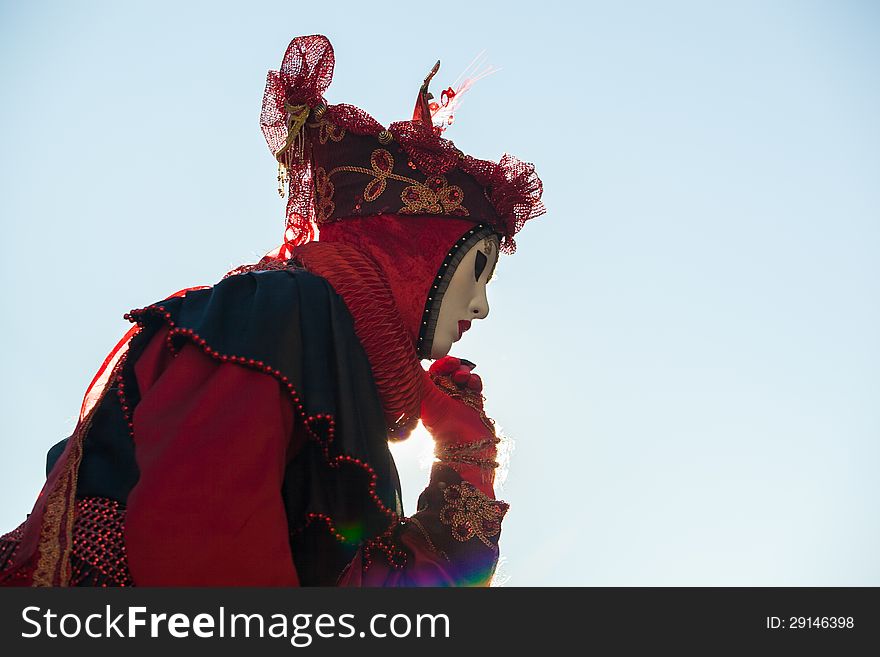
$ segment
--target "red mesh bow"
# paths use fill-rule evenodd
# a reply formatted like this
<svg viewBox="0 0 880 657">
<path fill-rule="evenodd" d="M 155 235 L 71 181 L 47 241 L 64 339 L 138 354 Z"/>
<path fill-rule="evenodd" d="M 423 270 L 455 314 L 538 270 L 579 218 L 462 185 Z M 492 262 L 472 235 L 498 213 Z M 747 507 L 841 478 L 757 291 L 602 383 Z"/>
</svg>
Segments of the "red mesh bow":
<svg viewBox="0 0 880 657">
<path fill-rule="evenodd" d="M 296 37 L 288 46 L 279 71 L 269 71 L 264 95 L 260 121 L 262 131 L 272 153 L 278 157 L 284 149 L 290 150 L 292 140 L 299 135 L 291 134 L 293 127 L 298 133 L 302 128 L 302 122 L 292 123 L 292 116 L 298 107 L 304 119 L 310 109 L 323 102 L 323 95 L 332 80 L 335 58 L 333 49 L 328 39 L 322 35 Z M 290 246 L 303 244 L 313 239 L 315 213 L 312 198 L 312 173 L 309 158 L 304 151 L 299 157 L 289 152 L 284 159 L 288 188 L 288 200 L 286 210 L 286 227 L 281 257 L 288 258 Z M 283 184 L 281 171 L 278 182 Z"/>
<path fill-rule="evenodd" d="M 260 121 L 262 131 L 273 154 L 278 152 L 287 140 L 287 125 L 288 113 L 285 107 L 285 102 L 290 105 L 306 105 L 311 108 L 323 102 L 323 95 L 332 80 L 335 61 L 334 51 L 328 39 L 323 34 L 295 38 L 288 46 L 279 71 L 268 71 Z"/>
</svg>

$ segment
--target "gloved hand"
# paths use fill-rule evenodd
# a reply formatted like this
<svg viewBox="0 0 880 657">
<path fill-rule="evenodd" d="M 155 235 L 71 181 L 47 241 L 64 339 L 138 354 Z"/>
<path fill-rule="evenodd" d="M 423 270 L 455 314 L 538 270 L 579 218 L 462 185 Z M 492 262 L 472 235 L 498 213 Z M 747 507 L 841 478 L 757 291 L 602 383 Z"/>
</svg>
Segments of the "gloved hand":
<svg viewBox="0 0 880 657">
<path fill-rule="evenodd" d="M 445 356 L 433 363 L 429 369 L 429 374 L 436 376 L 449 376 L 453 382 L 461 388 L 466 388 L 474 391 L 479 394 L 482 390 L 482 382 L 479 376 L 471 372 L 477 366 L 470 361 L 450 356 Z"/>
<path fill-rule="evenodd" d="M 479 376 L 471 372 L 476 365 L 469 361 L 449 356 L 445 356 L 432 364 L 428 371 L 422 395 L 421 418 L 424 425 L 434 434 L 434 429 L 441 430 L 442 435 L 433 435 L 436 441 L 445 442 L 457 438 L 449 434 L 457 430 L 466 433 L 466 426 L 473 424 L 478 431 L 477 425 L 486 427 L 481 418 L 483 406 L 482 382 Z M 457 439 L 462 440 L 467 436 L 461 435 Z M 461 427 L 455 427 L 450 424 L 461 424 Z"/>
<path fill-rule="evenodd" d="M 497 438 L 491 421 L 483 414 L 482 381 L 472 373 L 475 364 L 458 358 L 446 357 L 438 360 L 422 375 L 421 420 L 434 438 L 437 462 L 433 464 L 429 483 L 418 499 L 417 512 L 401 522 L 392 538 L 377 542 L 369 541 L 339 580 L 341 586 L 489 586 L 498 561 L 498 543 L 502 521 L 508 509 L 508 503 L 496 499 L 493 487 Z M 383 559 L 372 560 L 372 551 L 398 549 L 406 549 L 406 558 L 402 567 L 385 566 Z"/>
<path fill-rule="evenodd" d="M 421 421 L 435 440 L 435 453 L 442 462 L 446 462 L 465 478 L 489 495 L 493 495 L 491 487 L 494 475 L 497 438 L 492 421 L 483 412 L 482 382 L 479 376 L 472 373 L 475 364 L 465 360 L 447 356 L 434 362 L 426 373 L 421 406 Z"/>
</svg>

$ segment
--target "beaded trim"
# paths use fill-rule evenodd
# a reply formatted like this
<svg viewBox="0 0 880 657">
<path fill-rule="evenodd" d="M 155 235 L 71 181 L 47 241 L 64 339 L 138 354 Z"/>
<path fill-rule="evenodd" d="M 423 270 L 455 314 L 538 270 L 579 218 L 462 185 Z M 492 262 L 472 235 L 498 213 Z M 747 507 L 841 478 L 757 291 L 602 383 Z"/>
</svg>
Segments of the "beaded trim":
<svg viewBox="0 0 880 657">
<path fill-rule="evenodd" d="M 373 552 L 381 552 L 385 559 L 387 564 L 396 569 L 401 569 L 405 567 L 408 561 L 406 552 L 395 547 L 394 541 L 391 528 L 381 535 L 365 542 L 362 548 L 362 572 L 367 572 L 373 563 Z"/>
<path fill-rule="evenodd" d="M 455 445 L 448 445 L 436 444 L 435 449 L 435 457 L 442 463 L 459 463 L 468 464 L 495 471 L 499 464 L 495 459 L 496 451 L 496 445 L 501 441 L 496 437 L 474 442 Z"/>
<path fill-rule="evenodd" d="M 17 552 L 24 533 L 24 522 L 21 525 L 4 535 L 0 537 L 0 571 L 4 571 L 12 567 L 14 562 L 14 557 Z"/>
<path fill-rule="evenodd" d="M 390 532 L 398 523 L 400 519 L 397 513 L 385 506 L 376 492 L 376 483 L 379 477 L 366 461 L 347 455 L 341 455 L 331 458 L 329 454 L 329 443 L 333 440 L 335 432 L 335 420 L 331 414 L 306 415 L 299 395 L 287 376 L 261 361 L 233 355 L 221 354 L 207 345 L 207 341 L 191 329 L 179 328 L 171 318 L 171 314 L 160 304 L 130 311 L 123 316 L 127 320 L 145 326 L 144 314 L 151 313 L 164 320 L 170 329 L 167 338 L 167 346 L 175 356 L 180 352 L 175 348 L 171 338 L 177 335 L 182 335 L 203 350 L 208 355 L 221 362 L 230 362 L 251 368 L 274 377 L 279 381 L 290 397 L 297 415 L 302 421 L 310 437 L 321 445 L 328 467 L 337 468 L 344 464 L 355 464 L 370 474 L 370 481 L 367 493 L 382 513 L 388 517 L 389 526 L 384 533 Z M 321 519 L 325 521 L 328 530 L 335 539 L 343 543 L 356 544 L 358 541 L 347 538 L 337 530 L 331 517 L 322 515 Z M 123 409 L 134 441 L 133 425 L 128 412 L 128 407 L 124 405 Z M 316 517 L 307 517 L 307 523 L 313 521 Z M 124 393 L 120 392 L 121 398 L 124 403 Z"/>
<path fill-rule="evenodd" d="M 71 558 L 72 570 L 70 586 L 112 586 L 129 587 L 134 585 L 128 566 L 126 548 L 123 536 L 124 532 L 125 510 L 118 501 L 99 497 L 90 497 L 77 500 L 76 506 L 75 533 Z"/>
<path fill-rule="evenodd" d="M 429 548 L 447 561 L 452 561 L 446 553 L 446 552 L 437 548 L 432 540 L 430 535 L 419 519 L 415 517 L 408 517 L 406 522 L 416 527 L 424 538 Z"/>
<path fill-rule="evenodd" d="M 449 285 L 457 266 L 468 252 L 471 246 L 496 232 L 492 227 L 486 224 L 477 224 L 456 241 L 445 257 L 438 270 L 427 299 L 423 313 L 417 345 L 417 352 L 420 359 L 427 359 L 431 357 L 430 351 L 433 341 L 443 297 Z"/>
</svg>

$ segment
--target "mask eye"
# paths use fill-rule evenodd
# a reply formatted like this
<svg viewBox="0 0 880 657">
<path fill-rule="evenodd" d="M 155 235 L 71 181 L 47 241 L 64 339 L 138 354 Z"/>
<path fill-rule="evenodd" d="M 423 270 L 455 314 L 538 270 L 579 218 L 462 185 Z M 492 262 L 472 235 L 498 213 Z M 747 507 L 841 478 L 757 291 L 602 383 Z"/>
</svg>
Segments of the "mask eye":
<svg viewBox="0 0 880 657">
<path fill-rule="evenodd" d="M 478 249 L 474 263 L 475 271 L 474 269 L 475 277 L 475 281 L 479 281 L 480 277 L 484 271 L 488 261 L 487 256 Z"/>
</svg>

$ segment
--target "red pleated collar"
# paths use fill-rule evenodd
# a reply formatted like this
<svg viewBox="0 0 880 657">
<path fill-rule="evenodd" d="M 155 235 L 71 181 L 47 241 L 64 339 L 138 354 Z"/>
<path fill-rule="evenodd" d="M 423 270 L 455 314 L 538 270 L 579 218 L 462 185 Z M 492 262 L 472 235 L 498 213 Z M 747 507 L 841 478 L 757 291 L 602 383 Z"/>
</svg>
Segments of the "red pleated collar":
<svg viewBox="0 0 880 657">
<path fill-rule="evenodd" d="M 354 321 L 354 329 L 366 352 L 382 402 L 390 438 L 399 440 L 407 437 L 419 420 L 422 387 L 427 376 L 420 363 L 412 339 L 396 305 L 390 286 L 383 270 L 370 256 L 347 244 L 311 242 L 293 248 L 292 259 L 307 270 L 326 279 L 343 299 Z"/>
</svg>

